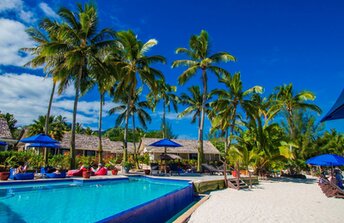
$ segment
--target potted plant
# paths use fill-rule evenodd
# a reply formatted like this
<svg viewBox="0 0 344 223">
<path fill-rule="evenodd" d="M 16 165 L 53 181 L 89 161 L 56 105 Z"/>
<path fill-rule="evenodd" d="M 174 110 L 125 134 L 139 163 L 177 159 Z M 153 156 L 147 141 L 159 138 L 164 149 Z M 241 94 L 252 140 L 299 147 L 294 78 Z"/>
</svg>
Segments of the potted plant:
<svg viewBox="0 0 344 223">
<path fill-rule="evenodd" d="M 11 163 L 13 158 L 15 157 L 13 156 L 9 157 L 7 157 L 3 164 L 0 165 L 0 180 L 8 180 L 10 174 L 9 169 L 11 165 L 9 164 Z"/>
<path fill-rule="evenodd" d="M 85 157 L 87 156 L 81 158 L 85 169 L 84 170 L 82 173 L 83 178 L 89 179 L 91 175 L 91 171 L 92 159 L 91 157 Z"/>
<path fill-rule="evenodd" d="M 133 165 L 131 164 L 133 163 L 131 163 L 127 161 L 123 163 L 123 167 L 125 171 L 125 173 L 129 173 L 129 171 Z"/>
<path fill-rule="evenodd" d="M 111 170 L 112 175 L 117 175 L 118 171 L 118 170 L 112 162 L 108 162 L 110 163 L 105 164 L 105 167 L 109 170 Z"/>
</svg>

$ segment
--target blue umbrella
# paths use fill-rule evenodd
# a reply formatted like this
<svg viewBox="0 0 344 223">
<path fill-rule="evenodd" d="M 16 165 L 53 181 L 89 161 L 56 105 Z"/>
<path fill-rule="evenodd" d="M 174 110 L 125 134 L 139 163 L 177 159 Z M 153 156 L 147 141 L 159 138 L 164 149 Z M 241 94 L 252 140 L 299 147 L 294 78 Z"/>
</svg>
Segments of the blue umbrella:
<svg viewBox="0 0 344 223">
<path fill-rule="evenodd" d="M 181 147 L 183 146 L 169 139 L 165 139 L 167 138 L 160 140 L 149 145 L 150 146 L 159 147 L 163 147 L 165 148 L 164 151 L 165 156 L 166 154 L 166 147 Z M 165 167 L 165 175 L 166 173 L 166 165 Z"/>
<path fill-rule="evenodd" d="M 316 156 L 311 158 L 306 161 L 307 164 L 319 166 L 343 166 L 344 164 L 344 157 L 338 155 L 332 154 L 324 154 L 322 155 Z"/>
<path fill-rule="evenodd" d="M 54 148 L 59 148 L 61 147 L 60 144 L 56 144 L 52 143 L 47 144 L 43 143 L 45 144 L 41 143 L 32 143 L 26 147 L 39 147 Z"/>
<path fill-rule="evenodd" d="M 320 122 L 322 122 L 330 120 L 340 119 L 344 118 L 344 90 L 343 90 L 335 103 L 327 114 L 322 118 Z"/>
<path fill-rule="evenodd" d="M 169 139 L 165 139 L 167 138 L 160 140 L 149 145 L 149 146 L 160 147 L 181 147 L 183 146 Z"/>
<path fill-rule="evenodd" d="M 26 143 L 35 143 L 48 144 L 52 144 L 57 143 L 59 142 L 53 139 L 47 135 L 43 134 L 37 134 L 39 135 L 30 136 L 32 137 L 25 138 L 19 141 Z"/>
<path fill-rule="evenodd" d="M 6 142 L 0 141 L 0 146 L 6 146 L 8 144 Z"/>
</svg>

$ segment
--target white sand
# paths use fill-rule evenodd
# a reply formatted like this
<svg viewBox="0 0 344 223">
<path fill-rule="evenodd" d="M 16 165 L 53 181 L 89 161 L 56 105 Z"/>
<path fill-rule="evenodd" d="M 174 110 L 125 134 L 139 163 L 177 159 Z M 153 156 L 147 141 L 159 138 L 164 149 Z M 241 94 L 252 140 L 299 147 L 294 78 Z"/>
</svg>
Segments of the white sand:
<svg viewBox="0 0 344 223">
<path fill-rule="evenodd" d="M 195 211 L 188 222 L 193 223 L 245 222 L 286 222 L 290 223 L 299 222 L 343 222 L 344 204 L 344 199 L 328 198 L 324 195 L 317 183 L 316 178 L 296 181 L 294 180 L 282 179 L 278 181 L 260 181 L 261 184 L 251 190 L 238 190 L 228 189 L 212 192 L 210 198 Z"/>
</svg>

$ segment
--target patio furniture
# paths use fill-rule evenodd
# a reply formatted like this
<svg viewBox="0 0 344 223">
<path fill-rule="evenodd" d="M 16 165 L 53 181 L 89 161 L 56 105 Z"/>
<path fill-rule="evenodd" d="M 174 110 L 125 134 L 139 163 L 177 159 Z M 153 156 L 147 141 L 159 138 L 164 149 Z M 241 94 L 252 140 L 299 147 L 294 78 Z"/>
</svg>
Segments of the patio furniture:
<svg viewBox="0 0 344 223">
<path fill-rule="evenodd" d="M 207 172 L 208 172 L 212 175 L 215 173 L 223 174 L 223 171 L 220 170 L 208 164 L 202 164 L 203 171 L 204 169 L 206 173 Z"/>
<path fill-rule="evenodd" d="M 10 174 L 9 178 L 13 180 L 30 180 L 34 179 L 34 173 L 19 173 L 15 174 L 16 169 L 15 168 L 11 168 L 10 170 Z"/>
</svg>

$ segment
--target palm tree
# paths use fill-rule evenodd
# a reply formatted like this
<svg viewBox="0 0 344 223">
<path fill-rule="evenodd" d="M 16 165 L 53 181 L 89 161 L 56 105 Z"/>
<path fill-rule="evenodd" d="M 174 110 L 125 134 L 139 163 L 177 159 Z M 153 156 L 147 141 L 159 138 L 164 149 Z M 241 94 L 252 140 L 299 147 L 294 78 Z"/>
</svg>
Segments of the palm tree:
<svg viewBox="0 0 344 223">
<path fill-rule="evenodd" d="M 147 129 L 147 122 L 151 122 L 151 118 L 149 114 L 146 110 L 147 109 L 151 109 L 151 104 L 147 101 L 140 101 L 140 96 L 142 93 L 142 87 L 135 91 L 135 93 L 131 99 L 131 105 L 128 112 L 127 104 L 128 97 L 125 96 L 127 95 L 118 95 L 118 96 L 114 98 L 114 102 L 119 102 L 123 103 L 119 105 L 110 109 L 109 112 L 110 115 L 120 112 L 116 120 L 116 126 L 118 126 L 127 120 L 126 119 L 127 113 L 129 113 L 129 117 L 130 115 L 132 119 L 133 131 L 134 138 L 133 136 L 134 154 L 134 159 L 137 166 L 138 167 L 137 151 L 136 144 L 136 136 L 135 138 L 136 132 L 136 123 L 135 114 L 137 114 L 138 119 L 141 125 L 144 129 Z"/>
<path fill-rule="evenodd" d="M 207 83 L 208 79 L 207 75 L 207 71 L 211 72 L 218 76 L 221 74 L 229 74 L 226 70 L 215 65 L 220 62 L 224 62 L 235 61 L 235 58 L 227 52 L 220 52 L 210 55 L 209 39 L 208 34 L 205 30 L 202 30 L 200 35 L 195 35 L 191 36 L 189 43 L 190 49 L 184 48 L 178 48 L 175 53 L 182 53 L 187 55 L 191 59 L 177 60 L 172 63 L 172 68 L 183 66 L 187 66 L 187 69 L 178 77 L 179 84 L 183 85 L 187 81 L 193 76 L 200 70 L 202 77 L 203 92 L 202 97 L 202 104 L 200 118 L 201 116 L 201 122 L 199 128 L 198 135 L 200 154 L 197 170 L 201 170 L 201 164 L 203 161 L 203 136 L 204 122 L 207 99 Z"/>
<path fill-rule="evenodd" d="M 71 168 L 75 168 L 75 141 L 76 121 L 77 107 L 80 94 L 82 94 L 86 92 L 90 86 L 89 70 L 96 64 L 98 60 L 96 57 L 97 52 L 111 44 L 113 42 L 107 39 L 112 36 L 112 31 L 108 29 L 104 29 L 98 32 L 98 14 L 95 6 L 91 4 L 86 4 L 83 6 L 80 4 L 77 5 L 77 12 L 73 12 L 66 8 L 61 8 L 58 13 L 64 22 L 57 27 L 59 28 L 55 31 L 60 38 L 56 41 L 47 44 L 47 46 L 43 50 L 44 55 L 49 56 L 57 54 L 63 54 L 63 63 L 59 67 L 58 77 L 62 79 L 59 86 L 59 93 L 66 89 L 70 82 L 74 82 L 75 88 L 75 97 L 73 111 L 71 142 L 71 148 L 70 152 L 71 156 Z"/>
<path fill-rule="evenodd" d="M 311 101 L 315 100 L 315 94 L 310 91 L 302 91 L 296 94 L 294 93 L 293 89 L 293 85 L 291 84 L 280 86 L 275 89 L 274 99 L 274 103 L 271 108 L 271 114 L 270 118 L 273 118 L 276 114 L 280 112 L 284 112 L 289 126 L 289 131 L 291 139 L 295 140 L 295 125 L 293 119 L 293 111 L 300 109 L 309 109 L 314 111 L 319 114 L 323 111 L 315 104 L 308 103 L 305 101 Z"/>
<path fill-rule="evenodd" d="M 183 117 L 190 114 L 193 114 L 192 117 L 191 123 L 195 123 L 197 119 L 198 123 L 198 128 L 200 128 L 202 120 L 201 117 L 202 107 L 202 102 L 203 100 L 202 95 L 200 92 L 200 88 L 197 86 L 193 86 L 187 89 L 190 93 L 190 96 L 184 93 L 180 96 L 180 100 L 182 104 L 187 106 L 184 111 L 183 111 L 177 116 L 179 117 Z M 203 150 L 199 146 L 198 148 L 197 169 L 197 171 L 201 171 L 201 167 L 203 154 Z M 208 102 L 205 106 L 205 111 L 208 115 L 210 107 Z M 207 101 L 208 100 L 210 96 L 208 94 L 207 97 Z"/>
<path fill-rule="evenodd" d="M 102 51 L 97 55 L 99 60 L 92 68 L 95 68 L 90 71 L 90 75 L 94 78 L 94 84 L 97 84 L 99 93 L 100 95 L 99 118 L 98 123 L 98 162 L 102 164 L 102 151 L 103 153 L 102 144 L 102 120 L 103 106 L 105 102 L 104 100 L 105 94 L 106 92 L 110 92 L 115 84 L 116 80 L 116 73 L 112 73 L 114 69 L 112 69 L 111 65 L 108 60 L 108 58 L 107 58 L 110 53 L 110 49 L 107 49 Z"/>
<path fill-rule="evenodd" d="M 251 100 L 247 99 L 247 96 L 253 93 L 262 93 L 263 89 L 261 86 L 255 86 L 249 89 L 244 91 L 243 88 L 240 73 L 236 73 L 232 76 L 228 74 L 223 74 L 219 81 L 225 85 L 226 89 L 217 89 L 212 91 L 212 95 L 217 95 L 218 97 L 217 101 L 213 103 L 213 107 L 217 116 L 223 118 L 219 121 L 221 128 L 225 133 L 226 138 L 225 153 L 226 158 L 228 148 L 232 148 L 231 147 L 232 140 L 234 136 L 234 130 L 236 126 L 236 122 L 238 114 L 238 108 L 239 106 L 245 110 L 248 106 L 252 104 Z M 227 136 L 228 132 L 228 128 L 230 128 L 229 133 L 229 140 Z M 225 159 L 224 166 L 228 165 L 227 164 Z M 225 117 L 229 117 L 228 121 Z M 226 181 L 226 173 L 225 176 Z"/>
<path fill-rule="evenodd" d="M 178 108 L 177 104 L 179 100 L 178 96 L 173 93 L 177 91 L 177 87 L 176 86 L 172 86 L 168 84 L 163 80 L 157 80 L 156 82 L 158 91 L 157 89 L 156 95 L 154 91 L 153 91 L 148 94 L 148 98 L 151 103 L 152 103 L 154 108 L 155 108 L 157 103 L 161 100 L 162 100 L 163 104 L 163 109 L 162 128 L 163 138 L 167 138 L 166 119 L 166 106 L 168 110 L 169 113 L 171 110 L 171 105 L 172 105 L 175 112 L 178 112 Z"/>
<path fill-rule="evenodd" d="M 160 71 L 151 67 L 151 64 L 157 62 L 165 63 L 165 58 L 159 55 L 146 56 L 146 53 L 158 42 L 154 39 L 150 39 L 145 43 L 141 42 L 135 34 L 131 30 L 127 31 L 122 31 L 117 33 L 117 46 L 118 54 L 121 58 L 113 63 L 118 69 L 120 73 L 121 79 L 119 79 L 118 89 L 116 89 L 117 94 L 125 94 L 122 92 L 126 92 L 127 101 L 125 119 L 124 143 L 123 162 L 127 161 L 127 152 L 128 132 L 129 116 L 130 108 L 133 103 L 133 99 L 139 80 L 140 80 L 152 90 L 156 91 L 156 85 L 155 83 L 156 79 L 163 79 L 164 77 Z"/>
<path fill-rule="evenodd" d="M 61 55 L 57 54 L 49 56 L 43 54 L 43 50 L 47 44 L 57 40 L 58 36 L 54 30 L 58 28 L 58 24 L 49 20 L 50 19 L 45 19 L 41 21 L 40 26 L 42 28 L 42 32 L 38 29 L 31 27 L 26 30 L 27 34 L 29 35 L 31 39 L 37 43 L 37 46 L 30 48 L 23 48 L 20 50 L 30 53 L 35 56 L 32 60 L 25 64 L 24 66 L 30 66 L 36 68 L 44 65 L 44 71 L 47 75 L 52 75 L 53 83 L 47 110 L 46 116 L 46 120 L 44 130 L 44 132 L 47 136 L 49 132 L 49 120 L 53 98 L 58 80 L 54 73 L 57 69 L 56 68 L 61 62 Z M 44 156 L 45 164 L 47 164 L 48 158 L 47 148 L 45 148 Z M 48 34 L 46 36 L 44 32 Z"/>
<path fill-rule="evenodd" d="M 57 140 L 60 141 L 62 140 L 64 132 L 67 130 L 66 118 L 62 116 L 49 116 L 49 118 L 48 122 L 50 127 L 49 130 L 48 135 Z M 39 116 L 37 120 L 34 120 L 34 123 L 30 125 L 28 129 L 29 133 L 30 136 L 38 134 L 45 132 L 44 131 L 46 120 L 46 116 Z"/>
</svg>

